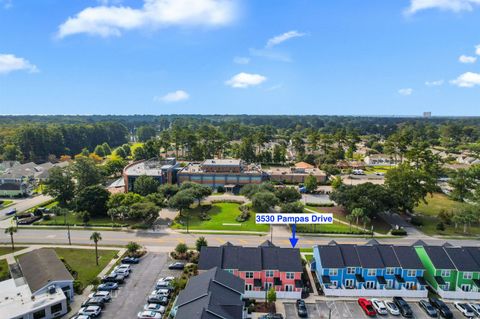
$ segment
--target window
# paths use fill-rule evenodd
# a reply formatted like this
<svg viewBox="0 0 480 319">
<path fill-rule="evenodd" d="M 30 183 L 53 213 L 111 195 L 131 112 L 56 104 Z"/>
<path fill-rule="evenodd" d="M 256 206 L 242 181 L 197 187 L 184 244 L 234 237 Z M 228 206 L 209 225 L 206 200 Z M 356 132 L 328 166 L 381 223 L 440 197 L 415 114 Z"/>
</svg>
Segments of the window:
<svg viewBox="0 0 480 319">
<path fill-rule="evenodd" d="M 345 287 L 350 288 L 354 288 L 354 280 L 352 279 L 346 279 L 345 282 Z"/>
<path fill-rule="evenodd" d="M 407 270 L 407 276 L 410 277 L 415 277 L 416 275 L 416 271 L 411 269 Z"/>
<path fill-rule="evenodd" d="M 285 285 L 285 291 L 290 292 L 294 291 L 293 290 L 293 285 Z"/>
<path fill-rule="evenodd" d="M 252 291 L 253 289 L 253 285 L 251 284 L 245 284 L 245 291 Z"/>
<path fill-rule="evenodd" d="M 466 292 L 469 292 L 471 289 L 471 285 L 466 284 L 462 284 L 461 287 L 462 290 Z"/>
<path fill-rule="evenodd" d="M 375 289 L 376 286 L 374 281 L 367 281 L 366 284 L 366 288 L 369 289 Z"/>
<path fill-rule="evenodd" d="M 266 277 L 268 278 L 272 278 L 274 275 L 274 271 L 272 270 L 266 270 L 265 273 L 266 273 Z"/>
<path fill-rule="evenodd" d="M 292 272 L 287 272 L 286 275 L 286 279 L 293 279 L 295 278 L 295 274 Z"/>
<path fill-rule="evenodd" d="M 413 289 L 413 288 L 415 285 L 415 283 L 410 281 L 407 281 L 405 284 L 406 289 L 410 289 L 409 290 Z"/>
<path fill-rule="evenodd" d="M 451 271 L 449 270 L 442 270 L 441 272 L 441 276 L 444 277 L 450 277 L 451 275 Z"/>
<path fill-rule="evenodd" d="M 338 269 L 330 269 L 329 272 L 329 276 L 337 276 L 338 274 Z"/>
<path fill-rule="evenodd" d="M 52 314 L 62 311 L 63 308 L 61 303 L 58 303 L 52 306 L 51 307 L 51 312 Z"/>
<path fill-rule="evenodd" d="M 388 268 L 386 268 L 386 275 L 394 275 L 395 271 L 395 269 L 390 267 Z"/>
<path fill-rule="evenodd" d="M 375 276 L 376 274 L 376 270 L 374 269 L 368 269 L 368 271 L 367 275 L 370 276 Z"/>
<path fill-rule="evenodd" d="M 254 274 L 253 272 L 248 271 L 246 272 L 245 273 L 245 278 L 251 278 L 249 279 L 253 278 Z"/>
<path fill-rule="evenodd" d="M 45 309 L 43 309 L 38 311 L 34 313 L 33 314 L 33 319 L 41 319 L 46 317 Z"/>
<path fill-rule="evenodd" d="M 444 286 L 444 290 L 447 291 L 451 290 L 450 289 L 450 282 L 446 282 Z"/>
<path fill-rule="evenodd" d="M 355 274 L 356 272 L 356 268 L 354 267 L 348 267 L 347 270 L 347 274 Z"/>
<path fill-rule="evenodd" d="M 464 272 L 463 274 L 463 278 L 466 279 L 472 279 L 473 277 L 473 273 L 471 272 Z"/>
<path fill-rule="evenodd" d="M 269 282 L 266 282 L 265 285 L 265 290 L 270 290 L 271 287 L 272 289 L 273 283 Z"/>
</svg>

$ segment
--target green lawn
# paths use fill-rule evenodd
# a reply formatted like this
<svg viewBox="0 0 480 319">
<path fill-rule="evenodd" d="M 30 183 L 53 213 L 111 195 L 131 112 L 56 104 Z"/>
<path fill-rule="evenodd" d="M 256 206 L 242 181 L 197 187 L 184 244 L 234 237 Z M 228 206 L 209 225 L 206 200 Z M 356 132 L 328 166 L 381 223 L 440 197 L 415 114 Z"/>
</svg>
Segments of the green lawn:
<svg viewBox="0 0 480 319">
<path fill-rule="evenodd" d="M 3 209 L 13 204 L 13 201 L 11 200 L 2 200 L 2 204 L 0 206 L 1 209 Z"/>
<path fill-rule="evenodd" d="M 90 221 L 88 222 L 86 226 L 93 226 L 112 227 L 112 221 L 110 217 L 91 217 Z M 42 220 L 33 224 L 37 225 L 65 225 L 65 221 L 64 216 L 52 216 L 50 220 Z M 82 220 L 78 218 L 75 214 L 69 213 L 67 216 L 67 224 L 71 225 L 71 226 L 75 225 L 80 226 L 85 226 Z M 115 228 L 116 227 L 124 225 L 127 226 L 139 223 L 142 221 L 134 220 L 127 220 L 123 221 L 114 219 Z"/>
<path fill-rule="evenodd" d="M 57 255 L 64 258 L 68 265 L 74 270 L 78 272 L 78 280 L 82 283 L 84 287 L 90 283 L 107 265 L 112 259 L 117 256 L 118 251 L 114 250 L 98 250 L 99 254 L 99 266 L 96 266 L 95 259 L 95 249 L 82 249 L 60 248 L 55 248 Z"/>
<path fill-rule="evenodd" d="M 11 247 L 2 246 L 1 248 L 0 246 L 0 256 L 7 254 L 13 253 L 12 252 L 12 251 Z M 27 247 L 19 247 L 15 246 L 15 248 L 13 252 L 15 252 L 23 249 Z"/>
<path fill-rule="evenodd" d="M 234 231 L 248 231 L 269 232 L 269 225 L 255 223 L 255 213 L 251 212 L 251 217 L 246 221 L 241 223 L 236 221 L 236 217 L 240 215 L 239 204 L 235 203 L 215 203 L 207 213 L 212 219 L 205 221 L 200 218 L 201 209 L 198 207 L 191 209 L 187 212 L 190 216 L 189 221 L 189 229 L 196 230 L 211 230 Z M 178 223 L 174 223 L 171 228 L 180 229 L 186 229 L 186 227 Z"/>
<path fill-rule="evenodd" d="M 396 166 L 370 166 L 365 169 L 365 173 L 373 174 L 374 173 L 386 173 L 391 169 L 395 167 Z"/>
<path fill-rule="evenodd" d="M 0 281 L 6 280 L 10 278 L 10 275 L 7 261 L 5 260 L 0 260 Z"/>
<path fill-rule="evenodd" d="M 353 234 L 359 233 L 363 233 L 359 229 L 352 227 L 350 231 L 350 226 L 334 221 L 334 224 L 314 224 L 310 225 L 304 224 L 297 224 L 296 230 L 300 233 L 355 233 Z"/>
<path fill-rule="evenodd" d="M 426 198 L 427 204 L 421 202 L 415 210 L 417 217 L 421 221 L 423 225 L 418 227 L 424 232 L 429 235 L 459 236 L 478 236 L 480 233 L 480 225 L 475 225 L 469 228 L 465 234 L 463 231 L 463 225 L 458 225 L 457 230 L 454 225 L 445 225 L 445 231 L 439 231 L 435 228 L 440 221 L 441 220 L 437 217 L 441 210 L 450 211 L 455 211 L 462 210 L 467 204 L 455 201 L 454 201 L 444 194 L 435 193 L 433 196 L 429 196 Z"/>
</svg>

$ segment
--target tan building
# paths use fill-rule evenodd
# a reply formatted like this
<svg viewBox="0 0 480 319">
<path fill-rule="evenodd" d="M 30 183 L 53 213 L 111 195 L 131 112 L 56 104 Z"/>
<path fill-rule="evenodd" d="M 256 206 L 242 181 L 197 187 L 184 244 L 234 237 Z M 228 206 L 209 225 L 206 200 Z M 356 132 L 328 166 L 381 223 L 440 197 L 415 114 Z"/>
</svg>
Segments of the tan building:
<svg viewBox="0 0 480 319">
<path fill-rule="evenodd" d="M 304 162 L 296 163 L 294 167 L 272 167 L 265 171 L 269 177 L 270 181 L 285 183 L 290 183 L 295 184 L 304 183 L 307 176 L 311 175 L 315 176 L 318 183 L 324 183 L 327 177 L 325 172 L 317 168 L 310 164 Z"/>
</svg>

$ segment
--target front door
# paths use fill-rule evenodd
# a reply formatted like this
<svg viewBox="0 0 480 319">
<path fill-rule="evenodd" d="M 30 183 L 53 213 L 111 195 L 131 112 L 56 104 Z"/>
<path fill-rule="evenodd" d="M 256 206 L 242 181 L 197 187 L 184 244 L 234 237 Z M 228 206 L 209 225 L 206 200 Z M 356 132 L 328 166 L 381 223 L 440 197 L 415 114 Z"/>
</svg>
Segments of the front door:
<svg viewBox="0 0 480 319">
<path fill-rule="evenodd" d="M 376 286 L 374 281 L 367 281 L 366 284 L 366 288 L 369 289 L 375 289 L 375 285 Z"/>
</svg>

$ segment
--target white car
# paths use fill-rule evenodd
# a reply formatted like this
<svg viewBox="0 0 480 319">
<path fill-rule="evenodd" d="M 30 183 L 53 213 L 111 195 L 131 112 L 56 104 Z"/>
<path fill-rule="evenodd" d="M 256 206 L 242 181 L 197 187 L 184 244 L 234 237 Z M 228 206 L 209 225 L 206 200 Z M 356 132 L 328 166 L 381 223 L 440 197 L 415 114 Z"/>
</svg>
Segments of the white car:
<svg viewBox="0 0 480 319">
<path fill-rule="evenodd" d="M 125 269 L 131 272 L 132 270 L 132 269 L 131 265 L 127 264 L 121 264 L 117 266 L 113 269 L 116 270 L 121 269 Z"/>
<path fill-rule="evenodd" d="M 163 277 L 159 278 L 158 282 L 159 281 L 164 281 L 169 282 L 174 280 L 176 278 L 172 276 L 166 276 L 168 277 Z"/>
<path fill-rule="evenodd" d="M 70 318 L 71 319 L 91 319 L 91 317 L 87 315 L 76 315 Z"/>
<path fill-rule="evenodd" d="M 162 316 L 159 312 L 149 311 L 138 312 L 137 317 L 139 319 L 161 319 L 162 317 Z"/>
<path fill-rule="evenodd" d="M 120 269 L 115 270 L 111 273 L 115 273 L 117 275 L 121 275 L 125 277 L 129 277 L 130 273 L 130 271 L 126 269 L 122 268 Z"/>
<path fill-rule="evenodd" d="M 98 297 L 102 298 L 105 302 L 109 302 L 111 300 L 111 296 L 110 292 L 106 291 L 98 291 L 93 293 L 92 293 L 88 295 L 88 298 L 93 298 Z"/>
<path fill-rule="evenodd" d="M 171 287 L 171 281 L 160 280 L 158 281 L 157 281 L 156 285 L 156 289 L 166 288 Z M 163 279 L 162 277 L 161 279 Z"/>
<path fill-rule="evenodd" d="M 454 305 L 464 316 L 468 318 L 472 318 L 475 317 L 475 314 L 473 309 L 466 303 L 459 302 L 455 302 Z"/>
<path fill-rule="evenodd" d="M 170 290 L 168 289 L 158 289 L 153 291 L 152 290 L 151 296 L 160 296 L 158 295 L 169 297 L 170 295 Z"/>
<path fill-rule="evenodd" d="M 391 301 L 386 301 L 385 304 L 386 308 L 391 315 L 395 316 L 399 316 L 400 314 L 400 312 L 397 306 Z"/>
<path fill-rule="evenodd" d="M 159 304 L 151 303 L 149 304 L 145 304 L 143 309 L 146 311 L 151 311 L 158 312 L 163 314 L 165 311 L 165 307 Z"/>
<path fill-rule="evenodd" d="M 475 304 L 470 303 L 469 306 L 473 309 L 476 314 L 477 317 L 480 317 L 480 304 L 477 303 Z"/>
<path fill-rule="evenodd" d="M 88 306 L 80 309 L 78 313 L 80 315 L 87 315 L 91 317 L 95 317 L 99 316 L 101 312 L 101 308 L 98 306 Z"/>
<path fill-rule="evenodd" d="M 371 302 L 374 308 L 379 315 L 388 315 L 388 311 L 384 302 L 378 299 L 371 299 Z"/>
</svg>

